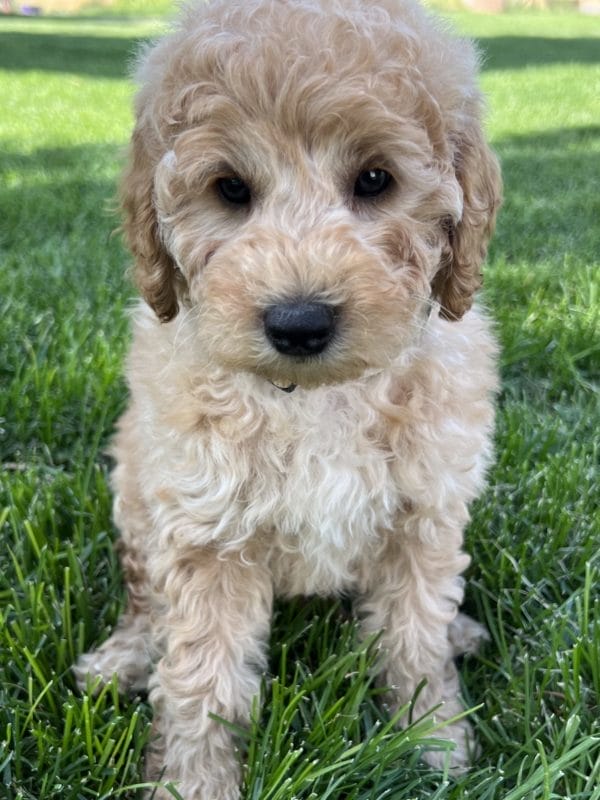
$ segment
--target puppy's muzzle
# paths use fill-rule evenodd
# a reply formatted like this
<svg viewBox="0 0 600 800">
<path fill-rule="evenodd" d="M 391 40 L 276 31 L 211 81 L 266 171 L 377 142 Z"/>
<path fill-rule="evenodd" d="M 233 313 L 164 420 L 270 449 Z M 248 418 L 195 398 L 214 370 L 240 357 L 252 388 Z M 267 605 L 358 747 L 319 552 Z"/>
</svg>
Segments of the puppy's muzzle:
<svg viewBox="0 0 600 800">
<path fill-rule="evenodd" d="M 301 357 L 313 356 L 323 352 L 334 337 L 336 324 L 336 312 L 334 307 L 325 303 L 296 301 L 269 306 L 264 315 L 264 327 L 267 338 L 276 350 L 283 355 Z"/>
</svg>

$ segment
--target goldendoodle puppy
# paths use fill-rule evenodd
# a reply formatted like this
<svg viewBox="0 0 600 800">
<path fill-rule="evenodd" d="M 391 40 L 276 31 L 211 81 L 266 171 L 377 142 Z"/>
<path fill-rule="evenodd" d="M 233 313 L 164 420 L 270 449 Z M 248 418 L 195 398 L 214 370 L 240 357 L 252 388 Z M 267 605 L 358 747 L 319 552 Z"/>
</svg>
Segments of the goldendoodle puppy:
<svg viewBox="0 0 600 800">
<path fill-rule="evenodd" d="M 148 687 L 156 721 L 157 743 L 148 758 L 149 776 L 175 780 L 185 800 L 232 800 L 239 796 L 239 769 L 230 730 L 210 714 L 244 724 L 264 666 L 273 595 L 353 593 L 365 635 L 380 630 L 381 678 L 403 705 L 425 679 L 414 713 L 440 705 L 436 717 L 448 720 L 461 710 L 453 655 L 472 646 L 482 629 L 456 611 L 464 595 L 461 574 L 470 560 L 461 550 L 468 503 L 480 492 L 491 455 L 496 348 L 485 319 L 472 305 L 500 197 L 499 166 L 483 139 L 475 49 L 440 29 L 412 0 L 216 0 L 187 9 L 175 30 L 141 58 L 131 158 L 122 185 L 126 237 L 134 255 L 136 280 L 145 301 L 137 309 L 128 372 L 131 400 L 115 437 L 115 514 L 130 603 L 115 634 L 97 650 L 81 657 L 77 677 L 117 675 L 123 689 Z M 456 767 L 469 760 L 469 728 L 464 720 L 446 726 Z"/>
</svg>

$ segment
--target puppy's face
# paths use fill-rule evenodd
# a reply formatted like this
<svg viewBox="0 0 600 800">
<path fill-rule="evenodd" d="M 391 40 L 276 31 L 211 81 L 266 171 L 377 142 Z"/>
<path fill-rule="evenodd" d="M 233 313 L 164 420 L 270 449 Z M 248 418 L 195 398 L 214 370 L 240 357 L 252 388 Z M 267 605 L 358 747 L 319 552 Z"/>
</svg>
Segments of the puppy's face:
<svg viewBox="0 0 600 800">
<path fill-rule="evenodd" d="M 207 121 L 182 131 L 157 168 L 155 181 L 156 203 L 163 242 L 186 280 L 191 304 L 199 310 L 200 339 L 214 360 L 234 370 L 251 370 L 274 382 L 307 386 L 355 378 L 367 369 L 384 366 L 418 334 L 431 300 L 431 282 L 443 255 L 446 219 L 460 219 L 463 197 L 452 170 L 440 168 L 425 133 L 408 120 L 395 119 L 388 109 L 365 98 L 358 105 L 353 96 L 334 92 L 326 106 L 331 118 L 306 116 L 301 135 L 286 134 L 282 121 L 249 119 L 244 110 L 225 97 L 214 103 Z"/>
<path fill-rule="evenodd" d="M 456 144 L 446 127 L 437 101 L 410 77 L 364 69 L 364 63 L 344 67 L 339 78 L 321 61 L 285 60 L 281 53 L 252 57 L 252 47 L 239 45 L 202 66 L 202 80 L 191 80 L 193 52 L 186 72 L 185 52 L 179 61 L 168 122 L 157 120 L 153 128 L 163 129 L 149 159 L 151 208 L 154 217 L 153 246 L 158 252 L 146 257 L 138 246 L 136 255 L 152 262 L 153 290 L 142 280 L 142 288 L 157 312 L 169 318 L 179 303 L 194 308 L 199 341 L 211 362 L 229 369 L 253 372 L 279 385 L 299 384 L 306 387 L 354 379 L 370 369 L 384 367 L 417 338 L 434 300 L 441 300 L 449 317 L 460 317 L 477 285 L 483 247 L 478 240 L 467 275 L 454 257 L 465 212 L 465 189 L 457 164 Z M 140 233 L 133 201 L 126 194 L 125 205 L 130 213 L 130 243 Z M 489 233 L 497 199 L 485 200 L 485 220 L 478 222 Z M 141 114 L 137 133 L 139 145 L 149 124 Z M 135 184 L 135 167 L 124 183 Z M 452 273 L 465 285 L 457 288 Z"/>
</svg>

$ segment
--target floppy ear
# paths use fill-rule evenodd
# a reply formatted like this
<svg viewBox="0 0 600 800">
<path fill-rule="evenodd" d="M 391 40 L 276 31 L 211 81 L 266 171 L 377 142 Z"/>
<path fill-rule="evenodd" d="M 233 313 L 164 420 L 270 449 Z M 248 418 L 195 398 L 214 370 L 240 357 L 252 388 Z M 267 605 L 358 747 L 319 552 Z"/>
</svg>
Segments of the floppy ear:
<svg viewBox="0 0 600 800">
<path fill-rule="evenodd" d="M 135 258 L 134 277 L 141 293 L 163 323 L 170 320 L 178 313 L 178 302 L 176 290 L 177 273 L 175 265 L 160 239 L 158 221 L 154 204 L 154 176 L 156 161 L 149 153 L 149 134 L 140 121 L 134 131 L 130 147 L 129 164 L 122 177 L 120 196 L 125 219 L 123 227 L 126 240 Z"/>
<path fill-rule="evenodd" d="M 472 128 L 461 135 L 455 151 L 454 164 L 456 176 L 463 192 L 463 211 L 461 219 L 456 224 L 451 222 L 448 226 L 448 247 L 439 269 L 432 282 L 432 293 L 441 304 L 440 317 L 451 320 L 459 320 L 472 305 L 474 293 L 481 286 L 481 269 L 486 256 L 488 242 L 494 230 L 496 214 L 501 202 L 501 177 L 497 159 L 486 143 L 478 126 L 473 124 Z"/>
</svg>

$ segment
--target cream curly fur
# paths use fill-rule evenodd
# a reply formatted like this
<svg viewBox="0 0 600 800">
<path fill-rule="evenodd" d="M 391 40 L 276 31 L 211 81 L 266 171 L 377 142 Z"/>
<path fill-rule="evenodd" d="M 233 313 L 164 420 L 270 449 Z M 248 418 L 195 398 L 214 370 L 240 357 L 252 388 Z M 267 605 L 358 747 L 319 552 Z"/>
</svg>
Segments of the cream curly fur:
<svg viewBox="0 0 600 800">
<path fill-rule="evenodd" d="M 476 55 L 470 43 L 452 38 L 412 2 L 380 0 L 217 0 L 188 9 L 174 32 L 146 52 L 141 62 L 131 158 L 122 186 L 126 236 L 134 255 L 137 282 L 146 302 L 137 307 L 128 373 L 131 398 L 114 443 L 115 514 L 130 603 L 114 635 L 97 650 L 80 657 L 77 677 L 117 675 L 124 689 L 149 687 L 158 737 L 148 760 L 148 776 L 173 779 L 185 800 L 232 800 L 239 796 L 239 768 L 230 731 L 210 714 L 246 722 L 265 659 L 273 595 L 354 593 L 365 634 L 380 630 L 382 681 L 392 688 L 394 704 L 404 703 L 425 678 L 415 709 L 418 714 L 442 703 L 436 716 L 447 720 L 461 710 L 453 655 L 473 648 L 483 629 L 457 612 L 463 596 L 462 574 L 470 559 L 461 550 L 469 503 L 481 491 L 491 455 L 496 348 L 484 315 L 471 307 L 500 197 L 499 169 L 482 136 Z M 336 335 L 322 353 L 303 358 L 278 352 L 264 331 L 267 308 L 290 298 L 307 298 L 335 309 Z M 380 196 L 364 198 L 353 191 L 358 174 L 384 168 L 393 182 Z M 235 206 L 218 195 L 218 180 L 239 175 L 252 190 L 251 202 Z M 467 765 L 470 747 L 469 725 L 463 721 L 446 726 L 442 734 L 455 742 L 454 765 Z M 274 383 L 298 385 L 286 395 Z"/>
</svg>

